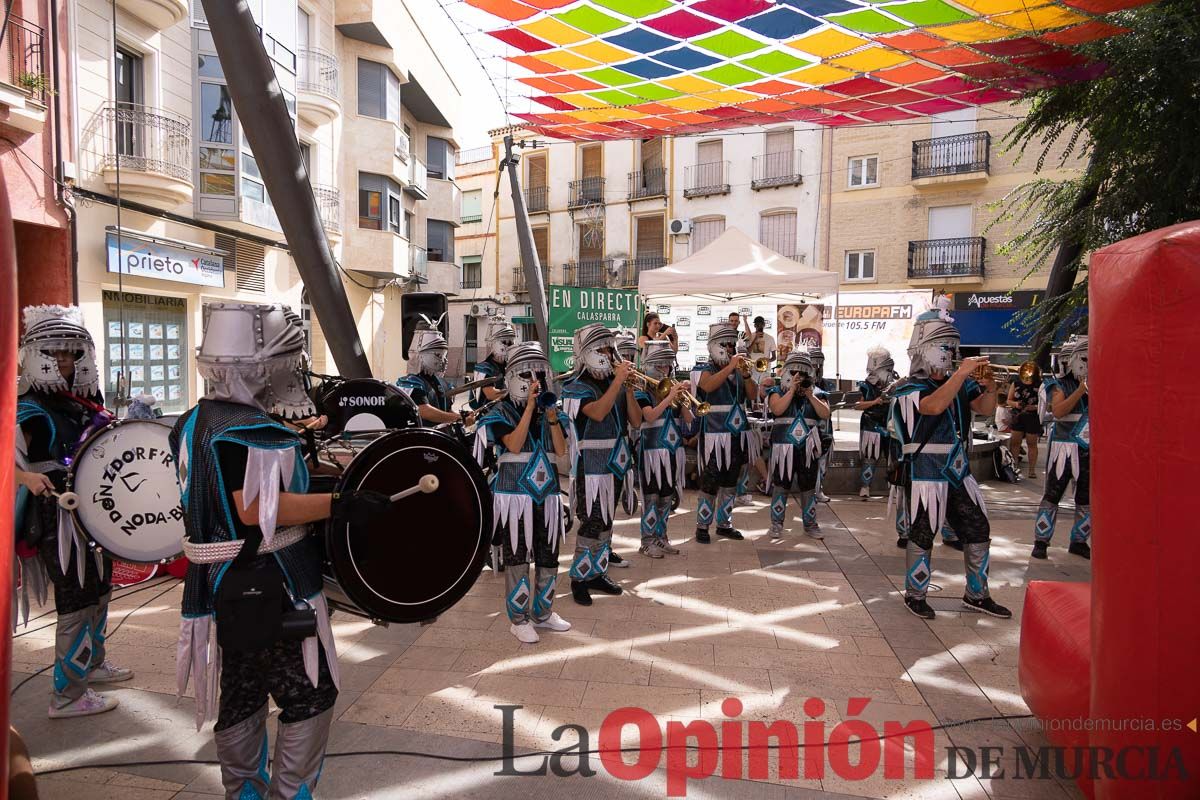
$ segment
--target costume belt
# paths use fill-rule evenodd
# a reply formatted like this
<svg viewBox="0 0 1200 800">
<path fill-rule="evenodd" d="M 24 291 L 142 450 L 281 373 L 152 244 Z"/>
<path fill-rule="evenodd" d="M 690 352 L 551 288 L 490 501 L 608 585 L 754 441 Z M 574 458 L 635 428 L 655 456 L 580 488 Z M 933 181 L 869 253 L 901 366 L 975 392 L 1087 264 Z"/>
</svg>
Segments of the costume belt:
<svg viewBox="0 0 1200 800">
<path fill-rule="evenodd" d="M 1071 413 L 1073 414 L 1068 414 L 1061 417 L 1056 417 L 1055 420 L 1062 422 L 1075 422 L 1082 418 L 1082 414 L 1078 413 Z"/>
<path fill-rule="evenodd" d="M 733 408 L 733 404 L 725 404 L 723 405 L 710 405 L 710 413 L 725 411 L 729 411 Z"/>
<path fill-rule="evenodd" d="M 507 453 L 501 454 L 498 458 L 498 463 L 526 463 L 531 460 L 533 453 L 529 452 L 520 452 L 518 453 Z"/>
<path fill-rule="evenodd" d="M 953 444 L 939 443 L 926 443 L 922 449 L 921 443 L 906 443 L 902 449 L 903 453 L 908 454 L 915 453 L 919 448 L 922 453 L 943 454 L 950 454 L 957 445 Z"/>
<path fill-rule="evenodd" d="M 772 418 L 771 422 L 776 425 L 781 424 L 790 425 L 794 421 L 795 417 L 793 416 L 786 417 L 776 417 Z"/>
<path fill-rule="evenodd" d="M 579 447 L 581 450 L 585 449 L 612 450 L 615 446 L 618 440 L 614 437 L 609 439 L 584 439 L 579 442 Z"/>
<path fill-rule="evenodd" d="M 665 415 L 651 422 L 643 422 L 641 427 L 643 430 L 659 428 L 666 424 L 666 419 Z"/>
<path fill-rule="evenodd" d="M 243 539 L 209 543 L 191 543 L 186 536 L 183 540 L 184 554 L 191 563 L 205 564 L 220 563 L 230 561 L 237 557 L 245 543 Z M 264 541 L 260 543 L 256 554 L 260 556 L 283 549 L 302 540 L 308 533 L 308 527 L 303 525 L 284 527 L 277 531 L 270 543 Z"/>
</svg>

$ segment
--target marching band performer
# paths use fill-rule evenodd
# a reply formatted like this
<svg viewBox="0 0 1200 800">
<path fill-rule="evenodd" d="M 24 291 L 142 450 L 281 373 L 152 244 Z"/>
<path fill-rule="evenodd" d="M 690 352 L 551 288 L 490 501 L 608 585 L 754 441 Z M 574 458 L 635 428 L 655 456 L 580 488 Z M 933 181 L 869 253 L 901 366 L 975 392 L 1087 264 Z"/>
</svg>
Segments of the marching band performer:
<svg viewBox="0 0 1200 800">
<path fill-rule="evenodd" d="M 493 546 L 499 546 L 505 567 L 506 611 L 510 620 L 510 632 L 522 643 L 539 642 L 538 628 L 559 631 L 569 630 L 572 626 L 552 609 L 558 566 L 559 546 L 565 538 L 558 475 L 554 457 L 567 455 L 566 421 L 560 418 L 553 396 L 545 385 L 552 370 L 538 342 L 524 342 L 509 349 L 504 374 L 508 395 L 490 408 L 479 424 L 498 451 L 497 468 L 491 484 L 494 508 Z M 530 563 L 535 567 L 532 587 L 528 576 Z"/>
<path fill-rule="evenodd" d="M 622 588 L 607 577 L 609 564 L 624 562 L 611 548 L 612 529 L 616 488 L 635 461 L 625 432 L 628 425 L 641 425 L 641 411 L 633 396 L 633 389 L 626 384 L 633 364 L 619 358 L 615 348 L 614 332 L 595 322 L 581 328 L 574 333 L 574 352 L 577 374 L 565 384 L 563 408 L 573 423 L 571 442 L 573 503 L 580 526 L 576 534 L 576 553 L 571 567 L 572 593 L 575 603 L 591 605 L 590 588 L 610 594 L 621 594 Z"/>
<path fill-rule="evenodd" d="M 134 674 L 113 664 L 105 654 L 105 631 L 110 598 L 112 562 L 106 557 L 90 553 L 69 512 L 59 507 L 55 495 L 65 489 L 67 469 L 76 448 L 91 431 L 112 421 L 103 407 L 93 341 L 76 306 L 30 306 L 23 310 L 25 330 L 19 349 L 20 376 L 29 388 L 18 400 L 15 484 L 33 494 L 24 505 L 18 493 L 17 507 L 25 506 L 24 523 L 14 532 L 20 544 L 36 550 L 37 558 L 19 559 L 24 589 L 44 602 L 47 578 L 53 587 L 55 609 L 57 613 L 51 700 L 47 716 L 57 718 L 92 715 L 112 710 L 119 704 L 115 697 L 97 694 L 89 686 L 128 680 Z"/>
<path fill-rule="evenodd" d="M 639 503 L 639 488 L 638 477 L 635 469 L 630 469 L 626 474 L 621 487 L 621 503 L 623 511 L 627 514 L 632 515 L 637 511 Z M 627 361 L 636 366 L 639 351 L 636 338 L 632 332 L 625 330 L 618 329 L 615 336 L 616 352 L 622 360 Z M 640 429 L 636 426 L 629 426 L 627 433 L 631 452 L 637 454 Z M 629 565 L 628 561 L 622 560 L 614 564 L 623 568 Z"/>
<path fill-rule="evenodd" d="M 470 412 L 456 413 L 450 410 L 450 389 L 444 378 L 448 365 L 448 343 L 433 321 L 426 318 L 425 323 L 419 323 L 409 347 L 409 373 L 396 380 L 396 385 L 408 394 L 417 406 L 422 420 L 433 424 L 455 422 L 470 423 L 474 418 Z"/>
<path fill-rule="evenodd" d="M 1011 612 L 990 598 L 987 581 L 990 544 L 990 527 L 982 495 L 970 469 L 968 449 L 973 412 L 990 416 L 997 403 L 997 388 L 991 377 L 978 384 L 970 375 L 989 361 L 985 358 L 967 358 L 953 371 L 960 340 L 958 329 L 935 312 L 921 315 L 917 319 L 908 352 L 911 360 L 911 376 L 895 389 L 892 407 L 893 427 L 903 451 L 909 497 L 907 507 L 909 530 L 906 545 L 906 606 L 913 615 L 932 620 L 936 614 L 925 600 L 931 576 L 930 555 L 936 534 L 948 520 L 963 543 L 967 587 L 962 602 L 965 608 L 1003 618 L 1011 618 Z"/>
<path fill-rule="evenodd" d="M 642 498 L 641 531 L 641 553 L 651 558 L 661 558 L 666 554 L 679 554 L 680 550 L 670 544 L 667 534 L 667 523 L 683 485 L 686 465 L 681 419 L 691 422 L 692 416 L 691 406 L 685 404 L 681 410 L 676 406 L 685 385 L 677 382 L 659 402 L 645 389 L 635 391 L 635 397 L 642 411 L 638 456 Z M 643 372 L 648 376 L 659 380 L 673 378 L 676 354 L 671 342 L 665 341 L 646 341 L 642 357 Z"/>
<path fill-rule="evenodd" d="M 1045 380 L 1045 386 L 1048 406 L 1054 417 L 1046 477 L 1045 491 L 1035 523 L 1035 540 L 1032 557 L 1047 559 L 1047 550 L 1054 531 L 1058 507 L 1069 481 L 1075 481 L 1075 516 L 1070 535 L 1069 553 L 1090 559 L 1090 441 L 1087 380 L 1088 374 L 1088 336 L 1073 337 L 1060 348 L 1058 374 Z"/>
<path fill-rule="evenodd" d="M 830 416 L 830 408 L 825 399 L 826 393 L 816 385 L 812 375 L 814 369 L 808 352 L 802 347 L 789 353 L 784 363 L 779 386 L 768 388 L 767 401 L 774 420 L 771 435 L 771 538 L 782 539 L 788 493 L 794 489 L 800 492 L 803 525 L 805 534 L 816 539 L 822 539 L 823 535 L 815 518 L 815 491 L 820 460 L 823 452 L 820 431 L 820 421 Z"/>
<path fill-rule="evenodd" d="M 755 391 L 752 381 L 740 372 L 749 366 L 746 358 L 736 355 L 738 335 L 736 326 L 725 321 L 710 325 L 707 345 L 710 361 L 697 366 L 692 374 L 693 392 L 699 400 L 710 402 L 710 413 L 701 417 L 701 428 L 697 455 L 701 494 L 698 501 L 696 539 L 701 544 L 711 543 L 709 529 L 715 516 L 718 536 L 736 540 L 745 538 L 732 526 L 732 512 L 738 480 L 743 466 L 747 463 L 747 433 L 750 424 L 744 404 Z"/>
<path fill-rule="evenodd" d="M 177 672 L 181 697 L 191 677 L 195 681 L 197 729 L 216 712 L 215 741 L 226 799 L 311 798 L 321 769 L 339 680 L 329 612 L 322 590 L 322 552 L 308 533 L 307 524 L 332 517 L 360 525 L 390 507 L 389 496 L 374 492 L 307 494 L 308 474 L 298 433 L 276 420 L 312 418 L 316 413 L 300 373 L 304 338 L 280 305 L 216 303 L 211 313 L 197 358 L 199 371 L 211 387 L 208 395 L 179 418 L 169 437 L 180 484 L 186 536 L 183 549 L 190 562 L 185 579 Z M 271 775 L 266 771 L 268 696 L 281 708 Z"/>
<path fill-rule="evenodd" d="M 834 448 L 833 421 L 831 416 L 819 420 L 818 425 L 822 448 L 822 455 L 819 463 L 815 496 L 816 502 L 826 503 L 830 502 L 830 498 L 823 492 L 823 482 L 833 454 Z M 825 378 L 823 372 L 825 361 L 825 356 L 819 345 L 808 349 L 808 353 L 813 364 L 813 379 L 816 387 L 827 394 L 836 388 L 833 381 Z M 815 505 L 812 513 L 815 521 Z"/>
<path fill-rule="evenodd" d="M 857 384 L 862 399 L 853 407 L 862 413 L 860 425 L 859 450 L 862 463 L 859 495 L 864 501 L 870 499 L 870 487 L 878 461 L 881 457 L 885 458 L 889 447 L 887 425 L 889 399 L 883 392 L 896 377 L 894 361 L 886 348 L 876 347 L 867 352 L 867 378 Z"/>
<path fill-rule="evenodd" d="M 516 330 L 506 317 L 494 316 L 489 318 L 484 341 L 489 353 L 484 360 L 477 362 L 474 368 L 473 380 L 482 380 L 503 376 L 508 352 L 516 344 Z M 469 406 L 476 411 L 486 403 L 498 399 L 504 392 L 504 383 L 500 382 L 472 392 Z"/>
</svg>

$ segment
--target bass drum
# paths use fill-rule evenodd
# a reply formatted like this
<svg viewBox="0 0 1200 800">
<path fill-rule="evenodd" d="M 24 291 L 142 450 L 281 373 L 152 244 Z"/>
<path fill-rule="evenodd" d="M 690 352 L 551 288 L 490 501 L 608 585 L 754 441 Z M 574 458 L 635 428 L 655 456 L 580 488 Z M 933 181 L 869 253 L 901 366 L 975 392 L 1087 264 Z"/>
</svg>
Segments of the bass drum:
<svg viewBox="0 0 1200 800">
<path fill-rule="evenodd" d="M 168 441 L 172 426 L 160 420 L 125 419 L 114 422 L 92 434 L 79 448 L 68 472 L 67 489 L 78 494 L 79 504 L 72 512 L 77 526 L 92 545 L 115 559 L 140 564 L 158 563 L 180 556 L 185 531 L 175 464 Z"/>
<path fill-rule="evenodd" d="M 345 491 L 372 490 L 392 495 L 415 486 L 428 474 L 438 478 L 438 489 L 428 494 L 419 492 L 394 502 L 391 508 L 360 529 L 330 520 L 325 525 L 325 592 L 332 607 L 383 622 L 412 623 L 432 619 L 458 602 L 470 589 L 483 569 L 492 531 L 492 498 L 483 474 L 470 452 L 448 435 L 432 429 L 413 429 L 389 433 L 374 441 L 356 455 L 340 478 L 314 477 L 310 491 Z"/>
<path fill-rule="evenodd" d="M 339 434 L 344 432 L 393 430 L 422 427 L 417 406 L 408 395 L 394 385 L 375 379 L 350 379 L 321 385 L 315 391 L 316 404 L 320 412 L 328 417 L 328 423 L 321 434 Z"/>
</svg>

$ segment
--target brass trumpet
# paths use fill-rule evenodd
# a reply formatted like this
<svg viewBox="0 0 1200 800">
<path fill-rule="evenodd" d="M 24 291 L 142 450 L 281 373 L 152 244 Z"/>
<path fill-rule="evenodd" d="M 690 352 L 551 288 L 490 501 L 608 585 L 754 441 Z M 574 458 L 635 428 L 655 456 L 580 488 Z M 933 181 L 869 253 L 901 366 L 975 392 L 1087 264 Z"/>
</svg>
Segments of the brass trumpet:
<svg viewBox="0 0 1200 800">
<path fill-rule="evenodd" d="M 636 389 L 642 389 L 648 392 L 656 400 L 660 402 L 667 397 L 677 382 L 669 377 L 657 379 L 635 369 L 631 369 L 626 384 Z M 685 405 L 691 405 L 694 413 L 700 416 L 708 415 L 710 408 L 710 403 L 699 401 L 688 389 L 683 389 L 678 395 L 674 406 L 681 409 Z"/>
<path fill-rule="evenodd" d="M 751 362 L 745 359 L 739 368 L 740 374 L 744 377 L 750 377 L 752 372 L 765 373 L 770 370 L 770 360 L 764 356 Z"/>
</svg>

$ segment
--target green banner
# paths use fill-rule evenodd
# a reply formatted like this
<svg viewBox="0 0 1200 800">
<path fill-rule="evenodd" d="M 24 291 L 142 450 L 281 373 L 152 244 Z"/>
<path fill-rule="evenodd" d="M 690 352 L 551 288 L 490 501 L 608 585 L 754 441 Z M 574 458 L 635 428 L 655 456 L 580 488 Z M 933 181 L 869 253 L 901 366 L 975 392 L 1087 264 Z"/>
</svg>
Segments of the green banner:
<svg viewBox="0 0 1200 800">
<path fill-rule="evenodd" d="M 548 322 L 550 363 L 554 371 L 559 372 L 573 368 L 573 336 L 575 331 L 590 323 L 599 323 L 611 328 L 624 328 L 636 333 L 640 331 L 642 316 L 642 302 L 636 291 L 600 288 L 585 288 L 551 285 L 547 287 L 549 312 Z"/>
</svg>

